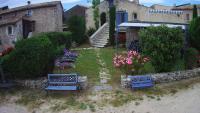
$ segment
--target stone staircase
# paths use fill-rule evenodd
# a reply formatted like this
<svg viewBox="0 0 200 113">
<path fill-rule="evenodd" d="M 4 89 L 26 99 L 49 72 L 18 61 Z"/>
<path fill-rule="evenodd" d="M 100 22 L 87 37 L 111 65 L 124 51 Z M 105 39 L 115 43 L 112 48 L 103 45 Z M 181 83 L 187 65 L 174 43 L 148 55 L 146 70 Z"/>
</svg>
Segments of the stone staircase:
<svg viewBox="0 0 200 113">
<path fill-rule="evenodd" d="M 109 37 L 109 25 L 110 24 L 106 23 L 98 29 L 90 38 L 90 44 L 94 47 L 101 48 L 105 47 L 108 43 Z"/>
</svg>

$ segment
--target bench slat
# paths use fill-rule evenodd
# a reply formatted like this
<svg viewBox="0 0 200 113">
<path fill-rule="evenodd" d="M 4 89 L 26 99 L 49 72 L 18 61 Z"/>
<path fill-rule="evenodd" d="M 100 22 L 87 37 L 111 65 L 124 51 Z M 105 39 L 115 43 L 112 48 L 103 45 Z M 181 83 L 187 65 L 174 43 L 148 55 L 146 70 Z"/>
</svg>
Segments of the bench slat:
<svg viewBox="0 0 200 113">
<path fill-rule="evenodd" d="M 79 88 L 76 86 L 49 86 L 45 89 L 48 90 L 56 90 L 60 91 L 65 90 L 69 90 L 74 91 L 72 90 L 77 90 Z"/>
<path fill-rule="evenodd" d="M 152 78 L 149 76 L 128 76 L 128 79 L 129 77 L 132 81 L 131 84 L 131 88 L 134 88 L 132 89 L 137 88 L 142 88 L 153 87 L 154 86 Z"/>
<path fill-rule="evenodd" d="M 62 90 L 77 90 L 79 89 L 78 82 L 78 74 L 74 73 L 70 74 L 48 74 L 48 84 L 47 88 L 44 89 L 49 90 L 59 90 L 57 91 Z"/>
</svg>

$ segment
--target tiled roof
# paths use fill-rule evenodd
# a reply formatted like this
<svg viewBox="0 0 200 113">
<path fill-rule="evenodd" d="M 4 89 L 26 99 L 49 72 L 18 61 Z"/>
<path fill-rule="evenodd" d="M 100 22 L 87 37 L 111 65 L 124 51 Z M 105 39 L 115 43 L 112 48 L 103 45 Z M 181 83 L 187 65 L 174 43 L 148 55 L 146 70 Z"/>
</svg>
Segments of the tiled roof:
<svg viewBox="0 0 200 113">
<path fill-rule="evenodd" d="M 21 17 L 17 17 L 19 18 L 13 18 L 5 19 L 0 21 L 0 26 L 6 25 L 9 24 L 13 24 L 17 22 L 23 18 Z"/>
<path fill-rule="evenodd" d="M 48 7 L 54 6 L 58 4 L 62 4 L 61 3 L 60 1 L 54 1 L 52 2 L 48 2 L 36 4 L 32 4 L 19 7 L 14 8 L 1 11 L 0 10 L 0 15 L 3 14 L 14 12 L 24 10 L 37 8 Z"/>
</svg>

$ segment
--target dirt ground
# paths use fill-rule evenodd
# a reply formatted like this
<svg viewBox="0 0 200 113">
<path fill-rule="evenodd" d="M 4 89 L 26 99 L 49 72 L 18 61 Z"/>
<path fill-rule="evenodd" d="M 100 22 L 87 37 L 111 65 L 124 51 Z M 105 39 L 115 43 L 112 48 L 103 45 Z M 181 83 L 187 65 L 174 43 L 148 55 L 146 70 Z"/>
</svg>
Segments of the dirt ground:
<svg viewBox="0 0 200 113">
<path fill-rule="evenodd" d="M 95 111 L 91 111 L 91 109 L 80 110 L 68 109 L 64 109 L 60 111 L 56 111 L 49 110 L 50 103 L 46 103 L 41 105 L 39 108 L 31 110 L 26 107 L 19 104 L 17 104 L 13 101 L 17 100 L 17 97 L 15 96 L 0 104 L 0 113 L 93 113 L 91 112 L 100 113 L 200 113 L 200 83 L 195 83 L 197 84 L 192 85 L 192 87 L 178 91 L 178 92 L 172 95 L 172 94 L 165 95 L 157 99 L 148 98 L 147 96 L 144 96 L 142 100 L 132 101 L 128 103 L 118 107 L 113 107 L 112 105 L 108 105 L 101 107 L 95 108 Z M 96 96 L 97 102 L 98 100 L 98 96 Z M 95 99 L 95 95 L 93 98 Z"/>
</svg>

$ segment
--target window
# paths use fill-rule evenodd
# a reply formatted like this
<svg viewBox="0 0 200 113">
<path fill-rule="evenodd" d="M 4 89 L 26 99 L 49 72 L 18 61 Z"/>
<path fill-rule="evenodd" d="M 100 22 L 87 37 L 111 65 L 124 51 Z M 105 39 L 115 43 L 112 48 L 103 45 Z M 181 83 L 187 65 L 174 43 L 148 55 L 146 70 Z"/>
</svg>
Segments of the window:
<svg viewBox="0 0 200 113">
<path fill-rule="evenodd" d="M 28 10 L 26 16 L 32 16 L 32 12 L 33 14 L 32 10 Z"/>
<path fill-rule="evenodd" d="M 7 29 L 7 34 L 9 35 L 13 35 L 13 26 L 8 26 Z"/>
<path fill-rule="evenodd" d="M 133 20 L 137 20 L 137 13 L 133 13 Z"/>
<path fill-rule="evenodd" d="M 186 20 L 190 21 L 188 20 L 190 20 L 190 15 L 188 14 L 186 14 Z"/>
<path fill-rule="evenodd" d="M 0 17 L 0 21 L 3 19 L 1 15 Z"/>
</svg>

